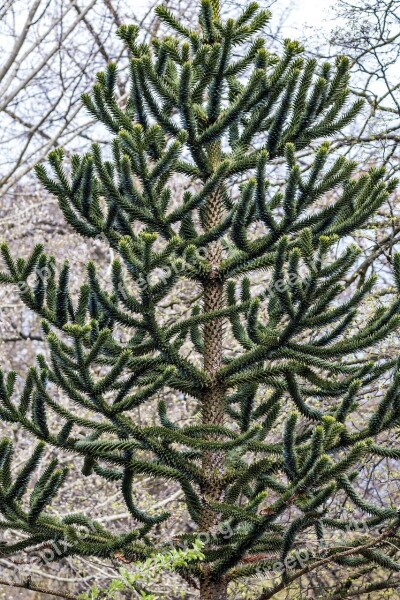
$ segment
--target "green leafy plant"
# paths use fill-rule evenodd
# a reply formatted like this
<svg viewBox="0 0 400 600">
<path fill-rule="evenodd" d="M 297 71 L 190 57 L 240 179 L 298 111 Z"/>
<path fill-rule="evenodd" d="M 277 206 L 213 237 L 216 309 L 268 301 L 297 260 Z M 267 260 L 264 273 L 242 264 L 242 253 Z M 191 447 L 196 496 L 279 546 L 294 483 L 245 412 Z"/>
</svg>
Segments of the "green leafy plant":
<svg viewBox="0 0 400 600">
<path fill-rule="evenodd" d="M 20 399 L 13 397 L 15 373 L 0 381 L 1 421 L 22 426 L 40 441 L 35 452 L 16 475 L 12 469 L 12 441 L 5 439 L 0 444 L 0 509 L 5 527 L 25 534 L 22 541 L 2 545 L 2 557 L 65 538 L 63 555 L 94 556 L 141 562 L 146 570 L 169 564 L 164 548 L 175 547 L 174 570 L 206 600 L 225 600 L 229 583 L 279 570 L 279 578 L 267 581 L 259 600 L 278 594 L 304 573 L 333 564 L 353 575 L 343 595 L 372 564 L 397 572 L 398 510 L 388 504 L 384 507 L 363 497 L 362 464 L 377 457 L 399 460 L 400 450 L 385 440 L 400 425 L 399 363 L 379 351 L 379 344 L 399 328 L 399 295 L 364 319 L 365 306 L 376 283 L 376 276 L 357 277 L 361 251 L 347 239 L 370 221 L 397 185 L 378 167 L 357 175 L 356 163 L 333 153 L 325 140 L 348 125 L 363 106 L 359 100 L 349 105 L 349 60 L 338 56 L 335 67 L 304 58 L 299 44 L 286 39 L 281 57 L 269 54 L 262 32 L 271 16 L 252 2 L 237 18 L 222 19 L 218 0 L 201 0 L 198 27 L 189 30 L 163 4 L 156 11 L 173 35 L 142 44 L 137 27 L 124 25 L 117 31 L 130 53 L 130 95 L 126 102 L 116 97 L 117 66 L 111 63 L 83 100 L 88 112 L 114 136 L 106 159 L 96 143 L 85 155 L 73 155 L 67 173 L 61 148 L 49 153 L 51 172 L 41 163 L 35 170 L 45 189 L 56 197 L 67 223 L 84 238 L 102 238 L 116 254 L 108 287 L 101 283 L 94 262 L 87 265 L 87 277 L 76 300 L 70 295 L 70 265 L 58 266 L 38 245 L 27 260 L 13 258 L 5 245 L 1 248 L 6 270 L 0 274 L 2 284 L 18 284 L 23 302 L 41 316 L 51 358 L 40 356 L 29 372 Z M 121 494 L 135 524 L 121 534 L 79 513 L 55 518 L 47 509 L 68 475 L 52 460 L 31 489 L 29 483 L 47 444 L 70 452 L 83 459 L 82 476 L 94 474 L 120 484 Z M 155 527 L 168 521 L 168 512 L 148 513 L 136 504 L 132 486 L 143 476 L 180 485 L 194 531 L 158 542 Z M 194 417 L 191 425 L 178 424 L 164 398 L 158 401 L 158 423 L 139 421 L 138 408 L 152 406 L 166 390 L 182 394 Z M 183 281 L 201 299 L 171 322 L 163 315 L 162 301 Z M 310 555 L 305 567 L 292 560 L 299 545 L 308 539 L 326 543 L 323 558 Z M 353 506 L 368 533 L 355 537 L 351 516 L 336 512 L 341 497 Z M 203 539 L 203 560 L 184 561 L 178 549 L 196 542 Z M 69 409 L 54 393 L 54 387 L 84 412 Z M 360 411 L 360 401 L 379 388 L 380 396 Z M 400 256 L 393 257 L 395 283 L 400 289 Z M 48 415 L 54 412 L 64 423 L 57 431 L 50 423 Z M 171 191 L 176 177 L 183 183 L 181 198 Z M 301 158 L 305 150 L 314 149 L 311 160 Z M 88 531 L 83 538 L 77 531 L 82 525 Z M 376 358 L 367 360 L 372 347 Z"/>
<path fill-rule="evenodd" d="M 130 590 L 136 592 L 137 596 L 145 600 L 157 600 L 159 597 L 147 591 L 148 587 L 153 586 L 155 581 L 164 575 L 166 571 L 173 571 L 190 567 L 191 563 L 202 561 L 205 557 L 202 551 L 203 544 L 200 540 L 196 540 L 191 548 L 181 549 L 177 549 L 173 548 L 171 551 L 157 554 L 148 558 L 143 562 L 133 563 L 130 569 L 123 567 L 119 569 L 120 577 L 112 581 L 105 591 L 101 592 L 96 588 L 81 595 L 82 600 L 91 600 L 91 598 L 105 598 L 112 600 L 119 592 Z"/>
</svg>

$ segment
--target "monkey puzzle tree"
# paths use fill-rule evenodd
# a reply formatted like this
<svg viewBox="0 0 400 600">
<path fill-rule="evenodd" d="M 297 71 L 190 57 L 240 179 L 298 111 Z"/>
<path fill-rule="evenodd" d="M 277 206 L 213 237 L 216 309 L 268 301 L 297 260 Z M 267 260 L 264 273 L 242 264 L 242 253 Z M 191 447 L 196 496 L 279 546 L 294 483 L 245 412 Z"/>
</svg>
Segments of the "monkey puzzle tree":
<svg viewBox="0 0 400 600">
<path fill-rule="evenodd" d="M 315 140 L 330 136 L 350 123 L 361 107 L 360 101 L 348 107 L 348 60 L 339 56 L 335 67 L 302 58 L 302 47 L 286 39 L 282 57 L 270 55 L 260 34 L 270 15 L 251 3 L 237 19 L 221 20 L 218 0 L 201 0 L 198 29 L 190 31 L 162 5 L 156 11 L 175 36 L 140 44 L 136 26 L 122 26 L 117 33 L 130 51 L 130 98 L 120 102 L 115 93 L 117 67 L 111 63 L 83 100 L 88 111 L 114 135 L 107 161 L 96 144 L 88 154 L 72 156 L 69 174 L 63 168 L 63 152 L 58 148 L 49 155 L 53 176 L 40 164 L 35 170 L 45 189 L 56 196 L 67 223 L 84 238 L 103 237 L 115 253 L 109 290 L 105 289 L 91 261 L 77 299 L 70 297 L 68 263 L 58 269 L 38 245 L 28 260 L 14 259 L 4 244 L 1 251 L 8 270 L 0 275 L 2 283 L 19 285 L 22 300 L 42 318 L 51 358 L 41 356 L 29 372 L 20 399 L 13 399 L 14 373 L 0 384 L 1 420 L 23 426 L 40 441 L 30 460 L 15 474 L 11 467 L 12 443 L 4 438 L 0 451 L 0 526 L 24 533 L 23 541 L 2 544 L 2 557 L 64 538 L 63 555 L 95 556 L 142 560 L 169 547 L 192 543 L 201 532 L 205 558 L 177 569 L 188 583 L 198 588 L 202 600 L 225 600 L 229 582 L 277 570 L 280 576 L 266 584 L 259 600 L 272 597 L 303 574 L 333 562 L 356 579 L 371 563 L 396 572 L 398 515 L 396 507 L 375 505 L 362 497 L 362 464 L 373 457 L 400 458 L 400 450 L 381 440 L 400 423 L 399 365 L 390 359 L 368 360 L 368 351 L 399 328 L 399 297 L 362 322 L 362 311 L 374 285 L 375 276 L 344 286 L 348 272 L 358 269 L 360 251 L 346 240 L 372 217 L 396 186 L 379 167 L 354 177 L 356 165 L 342 156 L 332 156 L 327 141 L 316 145 L 312 161 L 299 162 L 299 154 Z M 29 482 L 46 444 L 84 457 L 82 473 L 120 482 L 121 493 L 135 523 L 130 530 L 118 535 L 78 513 L 56 518 L 46 510 L 68 475 L 52 460 L 32 486 Z M 156 480 L 171 480 L 181 486 L 189 517 L 197 530 L 159 543 L 153 528 L 169 518 L 168 513 L 148 514 L 135 504 L 133 485 L 144 474 Z M 158 423 L 144 423 L 137 418 L 138 407 L 149 406 L 166 390 L 183 394 L 193 408 L 193 423 L 179 426 L 165 400 L 158 401 Z M 199 302 L 174 322 L 166 319 L 159 305 L 183 279 L 198 291 Z M 351 519 L 339 518 L 334 501 L 346 497 L 370 532 L 360 538 L 351 531 Z M 323 558 L 310 554 L 304 566 L 288 560 L 306 537 L 324 545 Z M 360 414 L 359 401 L 378 385 L 385 387 L 379 398 Z M 54 393 L 54 386 L 83 412 L 68 409 Z M 181 198 L 172 197 L 171 184 L 179 176 L 184 190 Z M 53 411 L 64 424 L 56 431 L 47 416 Z M 395 280 L 400 288 L 400 259 L 393 260 Z M 352 585 L 351 578 L 337 592 L 343 598 Z M 84 538 L 78 536 L 81 525 L 91 528 Z"/>
</svg>

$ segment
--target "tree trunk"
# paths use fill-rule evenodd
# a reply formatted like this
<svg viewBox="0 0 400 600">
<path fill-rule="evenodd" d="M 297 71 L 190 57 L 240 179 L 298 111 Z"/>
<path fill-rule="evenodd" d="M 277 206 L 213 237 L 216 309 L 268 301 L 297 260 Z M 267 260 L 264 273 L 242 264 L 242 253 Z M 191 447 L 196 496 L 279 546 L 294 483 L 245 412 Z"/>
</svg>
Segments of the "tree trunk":
<svg viewBox="0 0 400 600">
<path fill-rule="evenodd" d="M 227 586 L 225 581 L 214 582 L 203 580 L 200 585 L 200 596 L 201 600 L 227 600 Z"/>
<path fill-rule="evenodd" d="M 225 390 L 216 377 L 216 373 L 222 367 L 223 344 L 223 319 L 215 319 L 204 324 L 204 368 L 210 379 L 210 384 L 204 394 L 202 402 L 202 424 L 223 426 L 225 409 Z M 223 498 L 224 453 L 220 451 L 206 451 L 203 453 L 202 468 L 207 480 L 201 491 L 203 504 L 203 509 L 200 521 L 200 530 L 207 544 L 207 537 L 217 532 L 219 520 L 218 515 L 208 506 L 209 502 L 220 502 Z M 224 295 L 224 284 L 220 277 L 219 273 L 222 251 L 221 243 L 217 241 L 209 244 L 207 257 L 211 267 L 209 277 L 203 286 L 204 312 L 214 311 L 223 307 Z M 201 600 L 225 600 L 227 596 L 227 585 L 225 581 L 213 581 L 209 575 L 206 565 L 200 584 L 200 594 Z M 204 224 L 207 231 L 220 223 L 224 209 L 220 191 L 218 190 L 208 198 L 205 209 Z M 219 144 L 213 148 L 213 165 L 218 164 L 219 154 Z"/>
</svg>

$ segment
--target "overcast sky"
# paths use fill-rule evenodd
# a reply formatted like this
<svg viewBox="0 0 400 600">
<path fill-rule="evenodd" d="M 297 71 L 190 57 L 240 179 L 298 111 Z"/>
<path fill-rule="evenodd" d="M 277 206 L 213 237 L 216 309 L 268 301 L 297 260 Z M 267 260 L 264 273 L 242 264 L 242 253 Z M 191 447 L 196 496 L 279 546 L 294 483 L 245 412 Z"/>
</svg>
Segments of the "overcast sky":
<svg viewBox="0 0 400 600">
<path fill-rule="evenodd" d="M 275 18 L 281 14 L 284 9 L 290 8 L 282 30 L 283 37 L 290 37 L 294 39 L 301 37 L 306 27 L 315 28 L 320 32 L 325 31 L 329 32 L 332 28 L 329 19 L 332 7 L 335 5 L 335 0 L 258 0 L 261 7 L 268 6 Z M 153 0 L 134 0 L 132 4 L 134 12 L 138 17 L 148 12 L 149 5 L 154 4 Z M 17 13 L 14 17 L 22 29 L 26 16 L 23 10 L 21 13 Z M 246 6 L 250 0 L 243 1 L 243 6 Z M 162 4 L 162 0 L 158 1 Z"/>
<path fill-rule="evenodd" d="M 305 26 L 316 27 L 319 29 L 330 30 L 329 19 L 330 11 L 331 7 L 335 4 L 335 0 L 276 0 L 276 2 L 268 2 L 264 0 L 259 0 L 260 6 L 270 6 L 274 15 L 274 3 L 276 8 L 276 12 L 280 12 L 281 7 L 290 6 L 291 10 L 289 18 L 285 23 L 284 31 L 283 32 L 285 37 L 295 37 L 296 31 L 305 27 Z M 149 0 L 138 0 L 135 7 L 141 7 L 142 11 L 146 9 L 149 5 Z M 247 1 L 242 3 L 244 7 L 248 3 Z"/>
<path fill-rule="evenodd" d="M 293 0 L 293 2 L 288 1 L 288 5 L 290 3 L 293 7 L 290 15 L 285 27 L 292 27 L 295 29 L 305 26 L 312 26 L 324 29 L 329 29 L 329 23 L 330 9 L 335 4 L 334 0 Z M 273 5 L 271 9 L 273 13 Z"/>
</svg>

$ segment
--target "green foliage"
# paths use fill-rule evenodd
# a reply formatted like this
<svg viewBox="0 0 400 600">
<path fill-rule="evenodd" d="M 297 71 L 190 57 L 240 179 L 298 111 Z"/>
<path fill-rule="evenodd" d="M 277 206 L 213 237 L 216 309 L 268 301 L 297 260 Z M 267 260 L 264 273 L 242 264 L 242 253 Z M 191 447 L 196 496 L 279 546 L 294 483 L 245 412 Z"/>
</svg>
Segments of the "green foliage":
<svg viewBox="0 0 400 600">
<path fill-rule="evenodd" d="M 137 563 L 133 563 L 129 569 L 121 567 L 119 570 L 119 577 L 112 580 L 106 589 L 100 592 L 96 587 L 80 596 L 81 600 L 90 600 L 100 598 L 111 600 L 117 597 L 119 592 L 124 592 L 133 591 L 137 596 L 144 600 L 156 600 L 160 597 L 147 591 L 149 587 L 153 587 L 156 580 L 168 571 L 180 570 L 188 567 L 193 563 L 204 560 L 204 555 L 202 549 L 204 544 L 200 540 L 196 540 L 191 548 L 181 549 L 173 548 L 170 552 L 159 553 L 151 556 L 143 562 Z"/>
<path fill-rule="evenodd" d="M 329 513 L 341 493 L 369 525 L 390 528 L 392 542 L 397 544 L 398 510 L 365 501 L 360 490 L 363 465 L 375 455 L 398 461 L 400 454 L 380 437 L 400 424 L 399 363 L 382 355 L 373 363 L 366 361 L 367 353 L 399 329 L 399 295 L 365 319 L 363 311 L 376 283 L 375 275 L 357 279 L 360 250 L 347 242 L 347 237 L 368 224 L 396 186 L 379 167 L 355 176 L 356 163 L 332 152 L 326 139 L 344 128 L 361 109 L 361 102 L 349 103 L 348 60 L 339 56 L 334 66 L 304 59 L 300 44 L 286 39 L 282 56 L 270 55 L 262 34 L 270 15 L 252 3 L 235 19 L 221 20 L 219 1 L 201 0 L 198 27 L 189 30 L 163 5 L 156 12 L 174 34 L 145 45 L 136 26 L 122 26 L 117 33 L 128 49 L 130 64 L 130 95 L 124 104 L 117 94 L 118 65 L 110 64 L 83 100 L 87 109 L 112 135 L 108 160 L 96 143 L 87 154 L 71 156 L 71 168 L 65 168 L 63 152 L 58 148 L 49 155 L 50 168 L 38 164 L 35 173 L 47 192 L 55 196 L 67 222 L 84 238 L 101 238 L 116 254 L 108 289 L 102 285 L 93 262 L 87 265 L 87 277 L 76 300 L 69 291 L 70 268 L 67 262 L 59 266 L 37 246 L 27 260 L 14 260 L 5 244 L 1 249 L 4 265 L 0 283 L 17 285 L 24 304 L 41 316 L 50 354 L 30 370 L 19 400 L 14 399 L 14 374 L 0 381 L 0 418 L 7 423 L 20 425 L 40 441 L 36 451 L 15 476 L 12 467 L 12 443 L 5 439 L 0 446 L 0 509 L 5 527 L 26 533 L 23 543 L 2 545 L 2 555 L 66 538 L 64 555 L 134 558 L 140 578 L 157 568 L 177 570 L 185 580 L 211 586 L 259 573 L 278 560 L 286 561 L 306 534 L 320 542 L 333 532 L 347 532 L 346 544 L 355 547 L 355 558 L 338 561 L 339 566 L 377 564 L 389 571 L 399 569 L 394 554 L 386 548 L 357 552 L 350 520 Z M 120 536 L 78 513 L 55 519 L 46 509 L 68 475 L 53 460 L 33 484 L 31 478 L 45 446 L 67 450 L 82 459 L 82 477 L 94 474 L 121 485 L 121 495 L 134 521 L 134 527 Z M 175 547 L 169 554 L 156 541 L 156 528 L 171 516 L 166 512 L 148 513 L 136 504 L 134 489 L 143 474 L 156 480 L 172 481 L 181 487 L 188 513 L 198 531 L 168 541 Z M 166 390 L 189 396 L 199 415 L 189 426 L 175 421 L 165 401 L 158 402 L 159 423 L 146 424 L 137 419 L 137 408 L 151 405 Z M 201 302 L 174 323 L 160 319 L 159 306 L 182 279 L 201 289 Z M 373 384 L 384 389 L 377 404 L 360 416 L 358 406 Z M 53 392 L 55 387 L 83 412 L 70 409 Z M 186 191 L 179 199 L 172 184 L 178 174 Z M 395 282 L 400 290 L 400 257 L 393 257 Z M 123 570 L 124 585 L 135 585 L 135 576 Z M 195 536 L 205 532 L 208 538 L 200 552 Z M 51 424 L 51 412 L 63 422 L 57 431 Z M 178 548 L 194 542 L 194 554 Z M 78 534 L 80 525 L 88 530 L 84 538 Z M 264 288 L 254 292 L 255 280 Z M 308 160 L 299 153 L 311 150 Z"/>
</svg>

